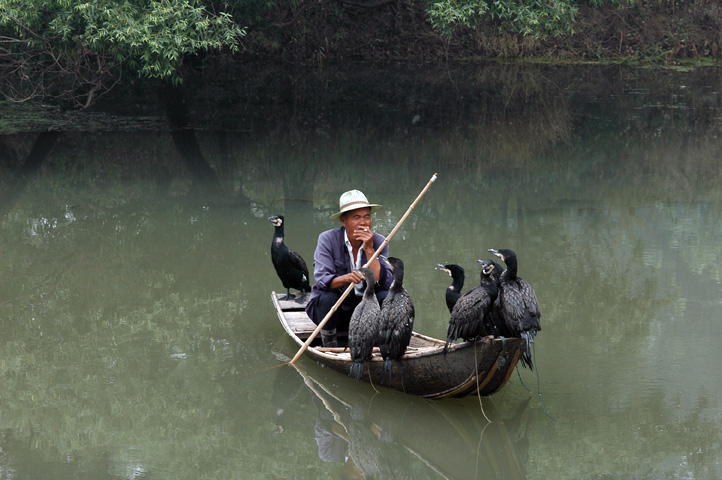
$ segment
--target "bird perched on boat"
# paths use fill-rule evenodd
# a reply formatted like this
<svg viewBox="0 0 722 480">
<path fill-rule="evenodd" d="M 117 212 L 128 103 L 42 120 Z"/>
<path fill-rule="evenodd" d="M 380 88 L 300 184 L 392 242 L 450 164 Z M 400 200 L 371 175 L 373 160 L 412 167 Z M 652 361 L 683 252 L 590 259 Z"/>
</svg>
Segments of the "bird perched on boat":
<svg viewBox="0 0 722 480">
<path fill-rule="evenodd" d="M 486 312 L 489 315 L 485 318 L 490 329 L 495 337 L 501 337 L 499 336 L 509 337 L 513 336 L 505 324 L 501 314 L 499 298 L 498 293 L 492 307 Z M 488 277 L 497 285 L 497 291 L 500 284 L 500 278 L 504 269 L 501 265 L 491 260 L 477 260 L 477 263 L 482 264 L 482 271 L 481 275 L 483 276 L 486 270 Z"/>
<path fill-rule="evenodd" d="M 446 264 L 448 265 L 437 264 L 436 269 L 446 272 L 452 279 L 452 284 L 446 289 L 445 300 L 450 313 L 451 313 L 456 302 L 460 298 L 462 289 L 464 285 L 465 277 L 464 269 L 460 266 L 455 264 Z"/>
<path fill-rule="evenodd" d="M 378 335 L 380 306 L 375 294 L 375 281 L 373 271 L 368 268 L 362 268 L 358 270 L 364 275 L 366 286 L 362 300 L 356 307 L 349 322 L 348 346 L 352 362 L 349 373 L 350 377 L 360 380 L 363 375 L 363 363 L 370 358 Z"/>
<path fill-rule="evenodd" d="M 413 303 L 409 294 L 403 285 L 404 273 L 404 263 L 400 258 L 380 256 L 380 258 L 390 265 L 394 279 L 390 287 L 389 292 L 382 305 L 379 316 L 379 327 L 378 342 L 383 361 L 381 385 L 387 377 L 390 385 L 393 363 L 400 360 L 409 345 L 412 334 L 415 312 Z"/>
<path fill-rule="evenodd" d="M 526 351 L 521 354 L 522 362 L 532 370 L 533 367 L 530 350 L 538 331 L 541 331 L 540 320 L 541 314 L 537 297 L 533 288 L 528 282 L 517 275 L 518 267 L 517 257 L 514 251 L 507 249 L 487 250 L 497 256 L 507 265 L 500 278 L 499 297 L 500 312 L 504 322 L 512 335 L 523 338 L 526 344 Z"/>
<path fill-rule="evenodd" d="M 296 252 L 285 245 L 284 236 L 284 217 L 279 215 L 267 218 L 275 226 L 271 249 L 271 257 L 278 276 L 287 290 L 287 295 L 281 300 L 290 300 L 295 297 L 289 292 L 291 288 L 301 291 L 302 295 L 297 301 L 299 303 L 304 303 L 306 298 L 306 293 L 311 291 L 311 287 L 309 283 L 309 274 L 307 266 L 302 257 Z"/>
<path fill-rule="evenodd" d="M 450 343 L 457 339 L 472 340 L 479 336 L 493 335 L 493 330 L 491 326 L 491 310 L 498 294 L 498 282 L 492 275 L 494 269 L 489 265 L 483 262 L 480 278 L 480 285 L 472 289 L 460 297 L 453 308 L 450 316 L 444 353 L 448 352 Z"/>
</svg>

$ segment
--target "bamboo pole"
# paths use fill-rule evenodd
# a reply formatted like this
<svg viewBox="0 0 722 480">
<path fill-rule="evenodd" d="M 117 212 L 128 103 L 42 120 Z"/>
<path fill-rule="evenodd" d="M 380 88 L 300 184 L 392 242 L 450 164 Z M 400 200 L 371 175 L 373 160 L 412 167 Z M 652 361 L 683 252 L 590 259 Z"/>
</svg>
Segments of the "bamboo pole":
<svg viewBox="0 0 722 480">
<path fill-rule="evenodd" d="M 363 267 L 368 267 L 378 256 L 410 214 L 426 192 L 439 176 L 435 173 L 396 225 Z M 347 287 L 338 300 L 314 330 L 306 341 L 289 363 L 294 364 L 316 337 L 323 327 L 345 299 L 353 288 L 355 284 L 351 283 Z"/>
</svg>

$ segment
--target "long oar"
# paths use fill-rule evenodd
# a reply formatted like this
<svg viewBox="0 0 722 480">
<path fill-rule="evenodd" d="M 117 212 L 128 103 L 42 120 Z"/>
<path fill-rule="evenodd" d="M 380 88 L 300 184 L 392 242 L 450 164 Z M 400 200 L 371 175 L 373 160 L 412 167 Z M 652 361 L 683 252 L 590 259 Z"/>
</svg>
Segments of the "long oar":
<svg viewBox="0 0 722 480">
<path fill-rule="evenodd" d="M 435 173 L 421 192 L 389 234 L 363 267 L 368 267 L 378 256 L 383 249 L 389 242 L 420 200 L 436 179 L 438 175 Z M 310 336 L 289 363 L 292 364 L 299 358 L 312 342 L 330 318 L 348 295 L 355 285 L 351 282 L 336 303 L 317 326 Z"/>
</svg>

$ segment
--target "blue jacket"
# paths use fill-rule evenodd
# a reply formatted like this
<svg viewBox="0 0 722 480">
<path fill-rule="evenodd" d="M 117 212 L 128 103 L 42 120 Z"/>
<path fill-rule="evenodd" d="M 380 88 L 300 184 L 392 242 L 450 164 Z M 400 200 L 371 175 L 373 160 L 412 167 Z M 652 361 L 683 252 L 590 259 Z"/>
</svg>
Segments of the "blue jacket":
<svg viewBox="0 0 722 480">
<path fill-rule="evenodd" d="M 332 290 L 329 286 L 333 278 L 349 273 L 353 270 L 350 260 L 348 251 L 344 243 L 344 226 L 330 230 L 324 231 L 319 235 L 318 242 L 314 255 L 314 261 L 313 266 L 315 283 L 312 287 L 311 295 L 306 307 L 306 311 L 309 317 L 313 318 L 316 301 L 321 292 Z M 377 291 L 388 290 L 393 280 L 393 275 L 388 264 L 384 261 L 380 261 L 381 270 L 379 279 L 376 285 Z M 375 251 L 384 242 L 385 236 L 374 232 L 373 244 Z M 342 308 L 349 309 L 354 307 L 358 300 L 352 299 L 352 292 L 343 303 Z M 388 257 L 389 248 L 386 244 L 380 254 Z M 362 265 L 368 261 L 366 254 L 362 250 Z M 341 294 L 348 287 L 344 287 L 336 290 Z"/>
</svg>

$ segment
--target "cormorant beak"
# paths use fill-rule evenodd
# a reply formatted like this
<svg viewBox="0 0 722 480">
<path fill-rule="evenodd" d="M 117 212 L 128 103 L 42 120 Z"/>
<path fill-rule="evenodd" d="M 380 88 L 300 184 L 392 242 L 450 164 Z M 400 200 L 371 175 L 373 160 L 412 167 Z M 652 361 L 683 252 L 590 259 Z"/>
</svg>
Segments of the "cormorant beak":
<svg viewBox="0 0 722 480">
<path fill-rule="evenodd" d="M 273 216 L 272 216 L 267 219 L 276 227 L 279 227 L 282 223 L 282 222 L 279 217 Z"/>
<path fill-rule="evenodd" d="M 446 272 L 450 277 L 451 275 L 451 270 L 446 268 L 445 266 L 441 264 L 437 264 L 435 268 L 435 269 L 440 270 Z"/>
<path fill-rule="evenodd" d="M 388 259 L 388 258 L 383 255 L 379 255 L 378 258 L 382 260 L 390 267 L 392 271 L 394 270 L 392 265 L 390 263 Z"/>
<path fill-rule="evenodd" d="M 482 272 L 484 275 L 488 275 L 493 271 L 494 267 L 493 263 L 491 261 L 487 260 L 482 260 L 480 259 L 476 262 L 482 265 Z"/>
<path fill-rule="evenodd" d="M 488 249 L 488 253 L 489 252 L 495 255 L 503 260 L 504 259 L 502 255 L 498 250 L 494 249 Z"/>
</svg>

